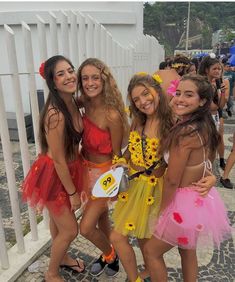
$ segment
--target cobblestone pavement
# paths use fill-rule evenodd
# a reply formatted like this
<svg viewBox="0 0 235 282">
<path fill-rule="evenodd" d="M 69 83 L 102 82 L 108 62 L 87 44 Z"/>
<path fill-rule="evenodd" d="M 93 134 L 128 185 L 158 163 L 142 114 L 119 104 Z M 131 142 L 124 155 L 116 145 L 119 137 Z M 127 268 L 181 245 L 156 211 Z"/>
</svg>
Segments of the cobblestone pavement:
<svg viewBox="0 0 235 282">
<path fill-rule="evenodd" d="M 214 250 L 209 246 L 202 250 L 198 251 L 199 271 L 198 281 L 203 282 L 214 281 L 230 282 L 235 281 L 235 257 L 234 236 L 233 239 L 224 242 L 219 250 Z M 96 247 L 81 236 L 79 236 L 72 244 L 69 251 L 72 257 L 77 258 L 78 256 L 84 260 L 86 265 L 86 269 L 81 275 L 61 268 L 61 274 L 65 281 L 71 282 L 78 281 L 104 281 L 117 281 L 122 282 L 126 281 L 126 275 L 122 267 L 117 276 L 113 278 L 109 278 L 103 273 L 97 278 L 93 278 L 89 273 L 89 269 L 96 258 L 100 255 L 100 251 Z M 6 179 L 2 152 L 0 151 L 0 205 L 2 209 L 6 238 L 9 245 L 14 242 L 15 239 L 10 208 L 8 192 L 6 185 Z M 216 186 L 225 202 L 232 225 L 235 226 L 235 188 L 232 190 L 224 188 L 219 182 L 219 178 L 222 172 L 218 165 L 218 161 L 215 161 L 214 172 L 217 176 L 218 181 Z M 37 272 L 32 273 L 26 270 L 15 282 L 27 282 L 31 281 L 38 282 L 44 281 L 44 273 L 47 267 L 49 259 L 49 246 L 47 250 L 42 256 L 36 259 L 40 264 Z M 180 266 L 180 261 L 177 249 L 175 248 L 165 255 L 169 275 L 168 280 L 178 282 L 183 281 Z M 232 134 L 235 129 L 235 117 L 225 120 L 225 136 L 224 134 L 226 152 L 224 154 L 226 159 L 231 149 L 232 141 Z M 12 145 L 17 184 L 19 184 L 23 177 L 21 160 L 18 151 L 18 143 Z M 143 260 L 139 249 L 136 240 L 132 239 L 132 243 L 135 251 L 138 263 L 139 269 L 143 269 Z M 22 224 L 25 225 L 28 221 L 26 206 L 21 203 L 20 207 L 22 214 Z M 235 184 L 235 166 L 230 174 L 231 181 Z M 34 145 L 30 143 L 31 158 L 34 159 Z"/>
</svg>

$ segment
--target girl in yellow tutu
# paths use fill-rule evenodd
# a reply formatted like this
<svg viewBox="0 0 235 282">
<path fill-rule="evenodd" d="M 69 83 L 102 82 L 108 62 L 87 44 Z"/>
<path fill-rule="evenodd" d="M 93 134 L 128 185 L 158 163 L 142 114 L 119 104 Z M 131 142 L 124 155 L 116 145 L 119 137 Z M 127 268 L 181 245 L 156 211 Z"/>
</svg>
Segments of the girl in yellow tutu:
<svg viewBox="0 0 235 282">
<path fill-rule="evenodd" d="M 124 158 L 119 159 L 115 159 L 116 163 L 128 162 L 130 176 L 141 171 L 146 171 L 131 181 L 127 192 L 119 193 L 117 202 L 113 213 L 114 229 L 111 234 L 111 240 L 121 260 L 129 279 L 135 282 L 138 276 L 137 267 L 134 251 L 128 242 L 128 236 L 137 237 L 140 248 L 143 253 L 143 247 L 147 239 L 151 237 L 149 226 L 149 220 L 150 214 L 157 214 L 161 200 L 163 180 L 163 176 L 166 166 L 162 160 L 161 147 L 161 140 L 165 140 L 166 136 L 173 124 L 171 110 L 168 104 L 166 96 L 162 92 L 157 76 L 152 76 L 145 73 L 140 73 L 132 77 L 128 89 L 128 94 L 134 119 L 131 128 L 128 150 L 124 154 Z"/>
</svg>

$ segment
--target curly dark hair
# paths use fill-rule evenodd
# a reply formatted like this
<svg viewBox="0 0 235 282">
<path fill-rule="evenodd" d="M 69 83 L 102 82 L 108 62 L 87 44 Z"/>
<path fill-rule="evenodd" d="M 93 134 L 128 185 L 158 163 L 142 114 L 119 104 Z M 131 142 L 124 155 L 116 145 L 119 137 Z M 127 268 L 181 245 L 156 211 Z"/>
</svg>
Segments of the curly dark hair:
<svg viewBox="0 0 235 282">
<path fill-rule="evenodd" d="M 73 124 L 72 117 L 64 101 L 60 96 L 55 86 L 54 79 L 54 73 L 57 63 L 61 61 L 66 61 L 74 70 L 74 67 L 70 61 L 65 57 L 60 55 L 56 55 L 48 59 L 45 63 L 44 70 L 44 74 L 47 85 L 49 89 L 49 93 L 44 107 L 40 115 L 39 130 L 39 138 L 41 149 L 41 151 L 44 155 L 48 150 L 48 144 L 46 138 L 47 130 L 45 122 L 49 113 L 49 119 L 48 126 L 50 126 L 50 118 L 56 114 L 58 115 L 60 111 L 63 115 L 65 120 L 64 135 L 64 142 L 66 158 L 71 160 L 76 154 L 76 145 L 80 142 L 81 138 L 81 133 L 76 131 Z M 50 116 L 50 110 L 53 110 L 53 114 Z"/>
</svg>

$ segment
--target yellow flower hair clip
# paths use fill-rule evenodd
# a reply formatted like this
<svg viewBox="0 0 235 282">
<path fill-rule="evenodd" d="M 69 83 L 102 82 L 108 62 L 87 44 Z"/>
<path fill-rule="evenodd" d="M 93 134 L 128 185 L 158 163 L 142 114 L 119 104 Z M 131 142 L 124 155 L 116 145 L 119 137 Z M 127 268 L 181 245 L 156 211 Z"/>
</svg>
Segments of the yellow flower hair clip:
<svg viewBox="0 0 235 282">
<path fill-rule="evenodd" d="M 149 74 L 146 72 L 137 72 L 136 75 L 143 76 L 145 76 Z"/>
<path fill-rule="evenodd" d="M 159 75 L 155 74 L 153 74 L 152 77 L 157 83 L 161 84 L 163 81 Z"/>
</svg>

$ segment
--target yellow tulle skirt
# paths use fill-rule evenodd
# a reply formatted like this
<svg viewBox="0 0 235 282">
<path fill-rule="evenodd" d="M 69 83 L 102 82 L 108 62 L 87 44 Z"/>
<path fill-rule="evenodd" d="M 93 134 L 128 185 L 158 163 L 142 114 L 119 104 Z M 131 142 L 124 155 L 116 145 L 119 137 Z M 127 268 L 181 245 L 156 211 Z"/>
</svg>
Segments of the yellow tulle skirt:
<svg viewBox="0 0 235 282">
<path fill-rule="evenodd" d="M 160 206 L 162 194 L 163 181 L 163 177 L 157 178 L 153 176 L 148 176 L 142 175 L 130 181 L 130 185 L 128 191 L 119 193 L 117 202 L 114 208 L 112 217 L 114 222 L 114 230 L 126 236 L 130 236 L 135 237 L 139 239 L 150 238 L 152 234 L 151 235 L 149 224 L 150 217 L 157 216 Z M 132 168 L 130 174 L 136 173 Z"/>
</svg>

